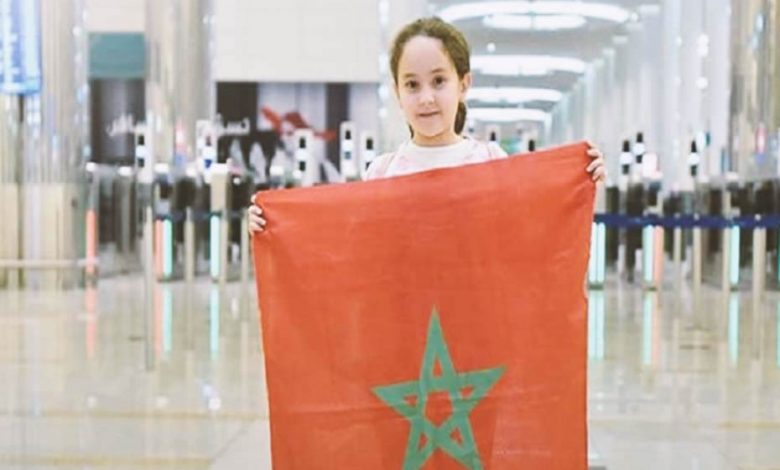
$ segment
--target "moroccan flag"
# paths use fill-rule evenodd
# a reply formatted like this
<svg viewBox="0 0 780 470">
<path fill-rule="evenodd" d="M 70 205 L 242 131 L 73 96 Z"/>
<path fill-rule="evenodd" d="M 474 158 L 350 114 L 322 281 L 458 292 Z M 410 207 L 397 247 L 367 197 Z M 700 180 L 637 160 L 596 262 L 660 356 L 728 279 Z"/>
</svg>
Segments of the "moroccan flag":
<svg viewBox="0 0 780 470">
<path fill-rule="evenodd" d="M 273 468 L 277 470 L 492 469 L 586 470 L 587 466 L 586 385 L 586 301 L 584 286 L 589 249 L 594 185 L 587 172 L 586 144 L 577 144 L 513 158 L 368 182 L 259 193 L 257 200 L 268 218 L 267 230 L 253 239 L 269 400 Z"/>
</svg>

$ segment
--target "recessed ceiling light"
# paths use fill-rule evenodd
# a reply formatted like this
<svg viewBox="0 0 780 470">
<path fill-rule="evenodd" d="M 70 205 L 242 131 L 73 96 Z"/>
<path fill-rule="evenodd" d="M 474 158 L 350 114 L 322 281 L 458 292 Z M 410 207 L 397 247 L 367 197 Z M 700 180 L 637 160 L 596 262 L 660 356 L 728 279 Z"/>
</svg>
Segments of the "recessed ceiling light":
<svg viewBox="0 0 780 470">
<path fill-rule="evenodd" d="M 522 1 L 489 1 L 458 4 L 441 9 L 438 14 L 445 21 L 452 22 L 498 14 L 541 15 L 576 15 L 588 18 L 621 23 L 628 21 L 631 13 L 626 9 L 610 4 L 575 1 L 546 1 L 542 2 Z"/>
<path fill-rule="evenodd" d="M 467 115 L 477 121 L 488 122 L 509 122 L 528 121 L 548 123 L 550 119 L 549 113 L 536 109 L 514 108 L 470 108 Z"/>
<path fill-rule="evenodd" d="M 541 55 L 483 55 L 471 57 L 471 67 L 487 75 L 518 76 L 541 76 L 548 75 L 554 72 L 564 72 L 580 74 L 585 72 L 586 66 L 585 62 L 579 59 L 564 57 Z"/>
<path fill-rule="evenodd" d="M 520 15 L 498 14 L 483 17 L 483 25 L 496 29 L 526 31 L 552 31 L 569 30 L 581 28 L 586 24 L 586 20 L 583 16 L 575 15 Z"/>
<path fill-rule="evenodd" d="M 473 101 L 493 103 L 504 102 L 516 104 L 534 101 L 539 101 L 555 103 L 562 99 L 562 94 L 559 90 L 540 88 L 506 87 L 475 87 L 470 89 L 467 95 L 467 100 Z"/>
</svg>

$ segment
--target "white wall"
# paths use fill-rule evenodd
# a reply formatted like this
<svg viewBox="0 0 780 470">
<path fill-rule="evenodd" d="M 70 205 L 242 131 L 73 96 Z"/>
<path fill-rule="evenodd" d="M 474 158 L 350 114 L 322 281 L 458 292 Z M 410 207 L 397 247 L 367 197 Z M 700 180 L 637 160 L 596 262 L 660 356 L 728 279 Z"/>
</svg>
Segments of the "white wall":
<svg viewBox="0 0 780 470">
<path fill-rule="evenodd" d="M 379 78 L 378 61 L 380 40 L 377 2 L 365 0 L 288 0 L 281 2 L 266 0 L 218 0 L 214 2 L 215 20 L 215 80 L 222 81 L 308 82 L 377 82 Z"/>
<path fill-rule="evenodd" d="M 87 14 L 86 25 L 88 32 L 143 32 L 145 24 L 145 0 L 86 0 L 85 3 Z"/>
<path fill-rule="evenodd" d="M 287 0 L 280 2 L 269 0 L 213 0 L 215 19 L 215 81 L 299 82 L 379 82 L 378 58 L 380 53 L 380 37 L 377 2 L 369 0 Z M 91 32 L 143 32 L 145 24 L 145 0 L 86 0 L 87 15 L 87 29 Z"/>
<path fill-rule="evenodd" d="M 364 131 L 368 131 L 372 132 L 376 139 L 379 134 L 379 116 L 378 111 L 379 107 L 378 86 L 375 84 L 354 84 L 349 86 L 349 119 L 356 123 L 358 136 Z"/>
<path fill-rule="evenodd" d="M 709 86 L 704 97 L 705 115 L 710 120 L 706 124 L 711 132 L 712 141 L 708 153 L 709 162 L 706 166 L 710 171 L 710 176 L 721 174 L 721 152 L 725 152 L 729 145 L 729 110 L 731 91 L 731 66 L 730 51 L 731 29 L 730 0 L 708 0 L 707 4 L 705 24 L 710 43 L 710 51 L 704 65 L 709 82 Z"/>
</svg>

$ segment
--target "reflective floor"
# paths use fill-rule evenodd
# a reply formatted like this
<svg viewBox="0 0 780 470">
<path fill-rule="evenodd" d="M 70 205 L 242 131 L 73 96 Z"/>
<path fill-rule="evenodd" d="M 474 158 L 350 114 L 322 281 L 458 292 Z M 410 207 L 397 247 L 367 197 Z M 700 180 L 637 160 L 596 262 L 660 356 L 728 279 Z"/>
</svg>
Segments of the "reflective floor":
<svg viewBox="0 0 780 470">
<path fill-rule="evenodd" d="M 97 290 L 45 293 L 0 291 L 0 469 L 180 468 L 185 469 L 269 469 L 269 437 L 262 354 L 259 342 L 253 287 L 229 283 L 223 291 L 203 281 L 190 290 L 180 283 L 161 285 L 156 293 L 154 314 L 145 319 L 142 281 L 128 278 L 101 281 Z M 750 293 L 726 294 L 706 285 L 697 299 L 688 290 L 667 286 L 659 293 L 645 293 L 637 287 L 612 283 L 604 292 L 591 291 L 589 325 L 589 406 L 591 467 L 613 469 L 780 470 L 780 293 L 768 292 L 756 308 Z"/>
</svg>

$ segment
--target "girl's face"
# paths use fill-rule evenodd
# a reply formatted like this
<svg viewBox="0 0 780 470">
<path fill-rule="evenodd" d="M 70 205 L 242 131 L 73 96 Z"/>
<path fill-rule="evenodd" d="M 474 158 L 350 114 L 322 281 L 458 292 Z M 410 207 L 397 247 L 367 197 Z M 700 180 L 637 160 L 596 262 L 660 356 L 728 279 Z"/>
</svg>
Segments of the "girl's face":
<svg viewBox="0 0 780 470">
<path fill-rule="evenodd" d="M 465 99 L 466 92 L 471 84 L 471 73 L 464 74 L 463 79 L 459 79 L 455 68 L 439 39 L 422 36 L 415 36 L 406 43 L 399 61 L 396 91 L 399 102 L 407 121 L 414 131 L 413 141 L 419 145 L 430 146 L 445 145 L 455 143 L 459 138 L 454 129 L 458 104 Z"/>
</svg>

